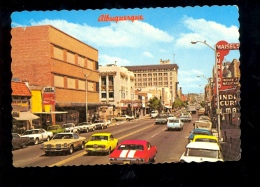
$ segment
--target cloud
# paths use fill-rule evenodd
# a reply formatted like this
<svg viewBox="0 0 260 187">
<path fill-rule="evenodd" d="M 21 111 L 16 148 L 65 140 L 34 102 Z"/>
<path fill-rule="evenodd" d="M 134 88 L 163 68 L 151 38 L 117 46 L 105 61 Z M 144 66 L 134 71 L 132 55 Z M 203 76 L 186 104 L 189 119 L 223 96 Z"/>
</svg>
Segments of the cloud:
<svg viewBox="0 0 260 187">
<path fill-rule="evenodd" d="M 127 60 L 122 58 L 116 57 L 105 55 L 100 55 L 99 58 L 99 62 L 103 62 L 98 65 L 100 65 L 104 66 L 108 64 L 114 63 L 116 60 L 116 65 L 121 66 L 130 66 L 131 64 L 131 62 Z"/>
<path fill-rule="evenodd" d="M 53 20 L 46 19 L 36 22 L 31 19 L 31 25 L 51 25 L 59 29 L 80 40 L 90 44 L 97 47 L 129 47 L 133 48 L 143 46 L 145 45 L 148 46 L 158 42 L 169 43 L 173 41 L 173 37 L 166 32 L 155 27 L 147 23 L 139 21 L 131 22 L 127 21 L 115 23 L 111 22 L 109 26 L 103 27 L 93 27 L 86 24 L 81 25 L 81 24 L 67 22 L 66 20 L 59 20 L 61 19 Z"/>
<path fill-rule="evenodd" d="M 143 52 L 144 56 L 152 58 L 154 56 L 149 52 L 144 52 L 144 54 Z"/>
<path fill-rule="evenodd" d="M 182 20 L 183 25 L 188 29 L 191 31 L 187 33 L 180 33 L 180 37 L 176 40 L 176 46 L 180 47 L 193 48 L 196 46 L 192 45 L 191 46 L 191 41 L 206 41 L 210 46 L 214 46 L 219 40 L 225 40 L 231 43 L 232 42 L 239 42 L 239 32 L 237 27 L 232 25 L 233 26 L 228 27 L 219 23 L 217 23 L 213 21 L 208 21 L 204 19 L 195 19 L 191 17 L 184 16 Z M 196 48 L 197 49 L 207 46 L 203 45 L 197 45 Z"/>
</svg>

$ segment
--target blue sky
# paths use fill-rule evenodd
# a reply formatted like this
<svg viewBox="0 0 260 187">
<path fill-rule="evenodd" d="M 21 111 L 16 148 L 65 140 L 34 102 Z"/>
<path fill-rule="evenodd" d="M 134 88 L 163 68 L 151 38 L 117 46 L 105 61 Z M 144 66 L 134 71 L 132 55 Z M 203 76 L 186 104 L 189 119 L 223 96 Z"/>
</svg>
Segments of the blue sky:
<svg viewBox="0 0 260 187">
<path fill-rule="evenodd" d="M 214 51 L 207 46 L 201 43 L 191 44 L 191 41 L 206 41 L 208 45 L 214 47 L 217 42 L 221 40 L 225 40 L 229 43 L 239 43 L 239 13 L 238 6 L 218 6 L 190 7 L 134 9 L 103 9 L 99 10 L 61 11 L 30 11 L 14 12 L 11 17 L 12 21 L 12 27 L 18 27 L 42 25 L 51 25 L 95 48 L 99 51 L 99 64 L 104 65 L 116 62 L 117 66 L 150 65 L 159 64 L 160 59 L 165 60 L 169 59 L 172 63 L 176 63 L 179 67 L 178 76 L 179 86 L 182 87 L 183 93 L 201 93 L 206 83 L 208 78 L 212 76 L 212 69 L 215 62 Z M 133 21 L 105 22 L 99 22 L 98 19 L 101 14 L 107 14 L 111 17 L 118 16 L 130 16 L 142 15 L 145 20 Z M 238 50 L 231 51 L 225 58 L 226 62 L 235 59 L 239 59 L 240 55 Z M 197 75 L 205 75 L 198 78 Z"/>
</svg>

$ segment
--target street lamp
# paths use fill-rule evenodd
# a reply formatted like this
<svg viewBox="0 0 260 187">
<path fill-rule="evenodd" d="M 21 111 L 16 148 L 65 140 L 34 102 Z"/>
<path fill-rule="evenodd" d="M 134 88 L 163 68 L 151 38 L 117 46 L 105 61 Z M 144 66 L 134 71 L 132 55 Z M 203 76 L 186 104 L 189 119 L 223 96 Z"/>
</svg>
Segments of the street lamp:
<svg viewBox="0 0 260 187">
<path fill-rule="evenodd" d="M 216 86 L 217 102 L 217 112 L 216 110 L 218 118 L 217 122 L 218 126 L 218 137 L 220 138 L 221 135 L 220 130 L 220 112 L 219 97 L 219 89 L 218 80 L 217 63 L 216 56 L 217 58 L 216 54 L 217 56 L 216 51 L 216 49 L 215 49 L 206 43 L 206 39 L 205 41 L 192 41 L 191 44 L 197 44 L 198 42 L 206 45 L 214 51 L 215 55 L 215 68 Z"/>
<path fill-rule="evenodd" d="M 131 87 L 131 114 L 133 117 L 133 87 Z"/>
<path fill-rule="evenodd" d="M 88 94 L 87 96 L 88 88 L 88 75 L 89 77 L 92 73 L 91 71 L 89 74 L 85 74 L 85 79 L 86 77 L 85 82 L 85 98 L 86 102 L 85 100 L 86 104 L 86 122 L 88 122 Z"/>
</svg>

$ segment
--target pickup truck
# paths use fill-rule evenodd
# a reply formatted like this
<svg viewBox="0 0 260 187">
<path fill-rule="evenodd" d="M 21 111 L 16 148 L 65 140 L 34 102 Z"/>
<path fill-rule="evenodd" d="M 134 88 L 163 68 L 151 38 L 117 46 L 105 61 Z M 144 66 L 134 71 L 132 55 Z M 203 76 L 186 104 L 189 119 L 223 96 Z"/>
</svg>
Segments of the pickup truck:
<svg viewBox="0 0 260 187">
<path fill-rule="evenodd" d="M 63 128 L 66 130 L 63 132 L 69 132 L 78 133 L 78 130 L 75 124 L 73 123 L 65 123 L 67 124 L 63 124 L 62 127 Z"/>
<path fill-rule="evenodd" d="M 39 142 L 48 141 L 53 137 L 53 133 L 51 132 L 46 131 L 45 129 L 39 128 L 40 129 L 35 129 L 27 130 L 23 133 L 21 137 L 29 137 L 30 139 L 30 143 L 34 143 L 36 146 Z"/>
<path fill-rule="evenodd" d="M 169 116 L 166 114 L 160 114 L 156 116 L 155 120 L 155 124 L 167 124 L 167 121 Z"/>
<path fill-rule="evenodd" d="M 114 120 L 119 121 L 128 121 L 136 119 L 133 117 L 135 116 L 124 115 L 120 115 L 122 116 L 115 117 Z"/>
</svg>

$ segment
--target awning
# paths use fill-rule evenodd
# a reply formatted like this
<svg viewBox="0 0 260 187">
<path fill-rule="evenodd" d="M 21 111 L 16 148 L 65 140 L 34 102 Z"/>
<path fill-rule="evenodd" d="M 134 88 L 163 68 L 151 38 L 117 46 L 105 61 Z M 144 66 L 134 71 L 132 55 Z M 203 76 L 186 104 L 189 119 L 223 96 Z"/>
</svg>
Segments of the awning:
<svg viewBox="0 0 260 187">
<path fill-rule="evenodd" d="M 53 111 L 49 112 L 34 112 L 34 114 L 61 114 L 68 113 L 68 111 Z"/>
<path fill-rule="evenodd" d="M 40 117 L 33 114 L 29 111 L 25 111 L 27 112 L 20 112 L 20 113 L 19 117 L 14 117 L 14 119 L 19 120 L 26 120 L 24 121 L 28 120 L 32 120 L 37 119 Z"/>
</svg>

